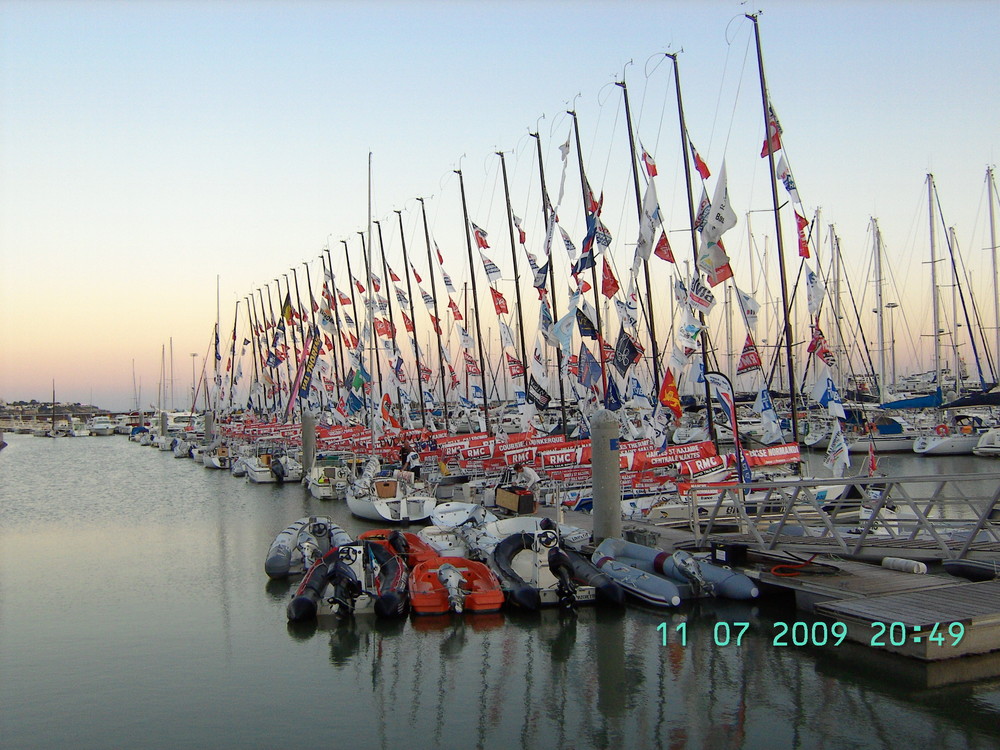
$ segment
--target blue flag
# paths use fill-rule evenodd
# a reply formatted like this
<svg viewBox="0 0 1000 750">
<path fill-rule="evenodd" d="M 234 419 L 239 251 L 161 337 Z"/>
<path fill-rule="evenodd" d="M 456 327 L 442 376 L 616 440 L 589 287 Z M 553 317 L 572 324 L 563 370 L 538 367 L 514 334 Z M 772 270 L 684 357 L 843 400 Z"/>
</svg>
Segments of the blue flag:
<svg viewBox="0 0 1000 750">
<path fill-rule="evenodd" d="M 607 391 L 605 395 L 604 403 L 606 408 L 611 411 L 616 411 L 620 409 L 622 405 L 620 394 L 614 377 L 609 377 Z"/>
<path fill-rule="evenodd" d="M 594 385 L 600 380 L 601 374 L 600 365 L 583 342 L 581 342 L 578 367 L 578 380 L 584 387 L 588 388 Z"/>
</svg>

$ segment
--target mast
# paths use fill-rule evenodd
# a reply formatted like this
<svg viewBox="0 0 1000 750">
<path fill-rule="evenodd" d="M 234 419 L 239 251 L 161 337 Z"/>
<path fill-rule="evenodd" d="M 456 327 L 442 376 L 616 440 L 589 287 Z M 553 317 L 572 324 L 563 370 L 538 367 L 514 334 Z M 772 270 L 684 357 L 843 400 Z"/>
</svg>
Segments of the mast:
<svg viewBox="0 0 1000 750">
<path fill-rule="evenodd" d="M 387 304 L 387 310 L 390 324 L 393 334 L 390 340 L 393 345 L 394 351 L 397 350 L 395 336 L 396 331 L 392 306 L 391 296 L 388 292 L 388 286 L 391 282 L 388 270 L 388 266 L 385 255 L 382 231 L 380 221 L 374 221 L 377 230 L 380 252 L 382 260 L 383 278 L 383 282 L 387 290 L 386 296 Z M 401 387 L 397 378 L 397 386 L 396 384 L 397 396 L 396 402 L 400 412 L 400 417 L 403 418 L 403 400 L 401 394 Z M 407 408 L 407 416 L 409 411 Z"/>
<path fill-rule="evenodd" d="M 339 312 L 340 300 L 334 300 L 334 292 L 338 291 L 335 286 L 331 252 L 328 243 L 324 249 L 326 257 L 326 263 L 325 268 L 332 291 L 328 291 L 327 301 L 330 305 L 331 315 L 337 329 L 336 336 L 336 344 L 333 349 L 334 372 L 336 383 L 338 402 L 341 397 L 342 374 L 346 375 L 345 358 L 343 349 L 344 341 L 344 335 L 341 329 Z M 339 369 L 338 366 L 338 351 L 339 353 Z M 327 283 L 324 282 L 324 289 Z"/>
<path fill-rule="evenodd" d="M 526 344 L 524 332 L 523 306 L 522 301 L 520 279 L 514 235 L 513 215 L 510 198 L 508 178 L 503 151 L 498 151 L 496 155 L 500 156 L 505 193 L 506 208 L 514 274 L 515 290 L 517 302 L 517 311 L 519 334 L 519 339 L 521 347 L 521 357 L 523 368 L 522 379 L 524 384 L 525 394 L 527 394 L 527 384 L 528 380 L 527 367 Z"/>
<path fill-rule="evenodd" d="M 753 14 L 745 14 L 753 22 L 757 55 L 762 99 L 765 141 L 769 166 L 774 219 L 775 223 L 781 293 L 782 309 L 784 320 L 784 336 L 787 372 L 789 389 L 789 401 L 794 443 L 799 443 L 799 435 L 796 399 L 796 385 L 794 371 L 792 330 L 779 207 L 776 178 L 776 170 L 772 140 L 770 136 L 770 107 L 765 77 L 757 16 Z M 795 469 L 798 473 L 798 464 Z"/>
<path fill-rule="evenodd" d="M 598 360 L 601 366 L 602 382 L 602 393 L 606 395 L 607 391 L 607 378 L 606 365 L 603 341 L 603 329 L 600 309 L 599 288 L 596 272 L 596 260 L 591 269 L 597 332 L 597 344 L 600 354 Z M 589 214 L 589 202 L 592 198 L 586 178 L 582 156 L 582 148 L 579 131 L 578 118 L 574 109 L 566 112 L 572 117 L 575 137 L 583 200 L 583 206 L 585 217 Z M 594 221 L 598 220 L 595 214 Z"/>
<path fill-rule="evenodd" d="M 1000 364 L 1000 291 L 998 287 L 997 249 L 994 204 L 996 198 L 994 192 L 995 186 L 992 166 L 988 166 L 986 175 L 989 201 L 990 243 L 992 266 L 994 301 L 994 322 L 996 346 L 995 353 L 996 361 Z M 1000 372 L 994 372 L 994 382 L 1000 382 Z"/>
<path fill-rule="evenodd" d="M 431 281 L 434 315 L 434 329 L 438 348 L 439 378 L 441 387 L 442 403 L 442 412 L 444 419 L 445 431 L 449 429 L 447 390 L 447 382 L 445 375 L 441 337 L 440 319 L 438 313 L 435 275 L 433 271 L 434 263 L 431 252 L 431 244 L 424 200 L 423 198 L 417 198 L 421 205 L 421 211 L 424 229 L 428 263 L 428 273 Z M 422 377 L 418 367 L 417 377 L 418 383 L 419 397 L 423 403 Z M 419 353 L 419 344 L 414 330 L 413 342 L 415 351 Z M 468 233 L 468 223 L 466 219 L 466 236 Z M 463 207 L 464 205 L 464 191 L 463 193 Z"/>
<path fill-rule="evenodd" d="M 688 203 L 689 221 L 689 229 L 696 272 L 698 260 L 698 238 L 694 199 L 692 188 L 691 166 L 689 157 L 690 149 L 687 137 L 687 132 L 681 93 L 677 53 L 664 53 L 672 60 L 681 139 L 682 156 L 685 172 L 685 184 Z M 711 385 L 706 378 L 705 387 L 705 396 L 708 431 L 711 439 L 715 438 L 714 419 L 712 401 Z M 700 337 L 703 366 L 707 369 L 708 357 L 708 347 L 704 328 Z M 705 323 L 704 312 L 699 311 L 699 321 L 703 327 Z M 660 388 L 660 383 L 656 382 L 653 387 Z"/>
<path fill-rule="evenodd" d="M 404 323 L 404 331 L 407 335 L 412 334 L 412 340 L 415 344 L 414 349 L 416 368 L 417 392 L 416 396 L 420 405 L 420 411 L 421 427 L 426 428 L 426 406 L 423 396 L 421 373 L 420 347 L 416 345 L 416 322 L 411 282 L 410 263 L 407 250 L 401 210 L 396 210 L 401 236 L 401 241 L 404 263 L 404 275 L 406 279 L 407 291 L 410 315 L 410 320 L 413 330 L 408 332 Z M 430 275 L 433 281 L 433 274 Z"/>
<path fill-rule="evenodd" d="M 933 353 L 934 357 L 935 387 L 941 389 L 943 394 L 943 385 L 941 381 L 941 367 L 939 342 L 940 330 L 939 308 L 936 269 L 936 246 L 933 174 L 927 173 L 927 181 L 928 189 L 930 257 L 932 296 Z"/>
<path fill-rule="evenodd" d="M 874 258 L 877 330 L 877 344 L 879 360 L 877 391 L 880 403 L 884 403 L 888 400 L 885 385 L 886 359 L 885 355 L 884 310 L 882 272 L 882 248 L 880 231 L 876 219 L 872 216 L 872 221 L 874 240 Z"/>
<path fill-rule="evenodd" d="M 235 374 L 237 365 L 235 352 L 237 331 L 238 322 L 239 300 L 237 300 L 234 315 L 234 321 L 230 360 L 230 377 L 229 398 L 228 411 L 231 412 L 233 405 L 233 391 L 235 380 Z"/>
<path fill-rule="evenodd" d="M 647 315 L 647 321 L 652 349 L 653 377 L 654 388 L 658 388 L 660 383 L 659 370 L 659 352 L 653 312 L 653 300 L 648 259 L 643 260 L 647 304 L 643 308 Z M 615 83 L 622 89 L 623 94 L 630 149 L 630 162 L 632 173 L 635 198 L 639 221 L 641 226 L 643 219 L 643 213 L 636 159 L 635 141 L 626 82 L 623 75 L 623 80 Z"/>
<path fill-rule="evenodd" d="M 316 308 L 318 307 L 312 290 L 310 269 L 307 262 L 302 262 L 305 269 L 307 281 L 307 288 L 309 295 L 310 306 L 309 310 L 310 317 L 311 333 L 317 337 L 321 335 L 321 331 L 316 321 Z M 322 410 L 326 404 L 326 398 L 325 385 L 320 376 L 320 387 L 318 388 L 320 409 Z M 323 255 L 320 256 L 321 264 L 323 261 Z"/>
<path fill-rule="evenodd" d="M 345 256 L 346 260 L 349 279 L 349 284 L 352 309 L 354 320 L 355 334 L 360 342 L 360 325 L 357 311 L 355 290 L 356 292 L 356 286 L 351 267 L 348 245 L 346 240 L 340 240 L 344 247 Z"/>
<path fill-rule="evenodd" d="M 362 242 L 363 256 L 365 260 L 365 268 L 367 276 L 366 311 L 366 318 L 368 325 L 368 331 L 371 336 L 371 343 L 369 359 L 369 366 L 373 358 L 375 363 L 375 371 L 379 384 L 381 393 L 382 376 L 381 372 L 380 357 L 377 356 L 378 343 L 378 337 L 374 329 L 374 321 L 375 313 L 374 284 L 372 280 L 372 259 L 373 247 L 371 243 L 371 226 L 373 222 L 369 221 L 368 230 L 368 240 L 367 245 L 365 235 L 360 232 Z M 370 366 L 369 373 L 373 374 Z"/>
<path fill-rule="evenodd" d="M 541 187 L 541 201 L 544 225 L 546 232 L 546 238 L 549 238 L 550 202 L 546 187 L 541 143 L 539 132 L 529 133 L 536 141 L 536 147 Z M 561 346 L 556 346 L 557 376 L 559 387 L 561 418 L 561 430 L 563 435 L 567 435 L 567 416 L 563 377 L 562 350 Z M 554 265 L 551 261 L 551 245 L 546 250 L 550 253 L 546 260 L 549 265 L 549 285 L 550 291 L 548 295 L 551 299 L 553 323 L 559 319 L 554 291 L 555 283 Z M 525 395 L 527 396 L 527 379 L 529 375 L 526 370 Z M 527 360 L 524 365 L 527 371 L 528 365 Z M 543 304 L 547 301 L 543 299 Z"/>
<path fill-rule="evenodd" d="M 483 396 L 484 419 L 486 431 L 490 433 L 488 395 L 485 376 L 486 369 L 484 365 L 485 361 L 483 355 L 483 338 L 481 326 L 481 319 L 479 309 L 479 300 L 476 281 L 475 266 L 473 260 L 471 236 L 471 229 L 468 215 L 463 175 L 461 170 L 454 170 L 459 175 L 463 214 L 465 224 L 464 231 L 467 245 L 470 273 L 473 291 L 474 314 L 476 325 L 476 336 L 479 359 L 480 378 Z"/>
</svg>

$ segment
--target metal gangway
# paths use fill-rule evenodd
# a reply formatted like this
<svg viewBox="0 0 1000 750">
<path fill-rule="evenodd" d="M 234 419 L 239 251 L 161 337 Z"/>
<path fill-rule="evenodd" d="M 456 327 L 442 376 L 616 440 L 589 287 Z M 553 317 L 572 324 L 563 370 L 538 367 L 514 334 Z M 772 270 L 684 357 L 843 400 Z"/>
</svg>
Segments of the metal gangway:
<svg viewBox="0 0 1000 750">
<path fill-rule="evenodd" d="M 944 560 L 979 556 L 1000 557 L 1000 472 L 956 475 L 848 477 L 819 480 L 790 478 L 745 484 L 693 484 L 687 491 L 690 527 L 697 547 L 706 547 L 713 541 L 738 542 L 762 551 L 783 550 L 866 559 L 889 556 L 905 556 Z"/>
</svg>

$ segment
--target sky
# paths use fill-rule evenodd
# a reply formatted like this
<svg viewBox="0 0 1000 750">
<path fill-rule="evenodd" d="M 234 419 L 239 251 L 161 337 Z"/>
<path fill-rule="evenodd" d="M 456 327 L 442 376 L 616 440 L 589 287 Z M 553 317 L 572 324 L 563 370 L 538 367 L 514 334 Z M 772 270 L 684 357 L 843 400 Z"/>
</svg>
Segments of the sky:
<svg viewBox="0 0 1000 750">
<path fill-rule="evenodd" d="M 488 231 L 491 258 L 504 274 L 497 288 L 512 299 L 515 285 L 498 151 L 504 152 L 514 213 L 523 218 L 530 251 L 540 253 L 543 234 L 533 130 L 539 132 L 549 194 L 558 192 L 560 148 L 573 125 L 565 110 L 576 108 L 587 180 L 605 199 L 602 217 L 615 239 L 610 253 L 617 276 L 626 279 L 638 228 L 620 80 L 627 82 L 635 133 L 656 162 L 661 217 L 679 257 L 691 257 L 673 68 L 663 52 L 677 53 L 687 132 L 713 173 L 705 188 L 712 195 L 723 159 L 738 225 L 725 236 L 738 283 L 763 302 L 778 299 L 775 236 L 767 160 L 759 158 L 764 126 L 749 6 L 731 2 L 248 2 L 0 2 L 0 400 L 49 400 L 54 380 L 58 400 L 121 409 L 157 403 L 160 382 L 171 381 L 173 406 L 181 409 L 210 347 L 217 316 L 228 341 L 238 301 L 295 270 L 305 297 L 305 266 L 318 290 L 321 251 L 330 246 L 339 286 L 347 290 L 345 239 L 358 277 L 368 216 L 370 158 L 372 215 L 382 226 L 388 264 L 403 270 L 400 227 L 418 274 L 429 270 L 418 198 L 424 198 L 430 232 L 458 286 L 471 280 L 456 169 L 462 170 L 470 219 Z M 768 93 L 783 130 L 784 149 L 809 220 L 819 210 L 820 266 L 829 269 L 829 226 L 834 226 L 857 302 L 867 321 L 874 301 L 871 219 L 877 217 L 885 251 L 885 299 L 899 302 L 894 321 L 899 370 L 928 369 L 930 279 L 926 175 L 933 172 L 946 224 L 954 230 L 990 338 L 995 334 L 985 174 L 1000 148 L 998 89 L 1000 6 L 994 2 L 767 2 L 757 7 Z M 585 231 L 575 141 L 559 220 L 578 247 Z M 651 274 L 661 350 L 669 336 L 670 268 L 663 262 Z M 476 259 L 484 336 L 496 356 L 496 322 Z M 788 274 L 798 273 L 793 220 L 785 207 L 782 232 Z M 538 314 L 533 291 L 523 282 L 525 328 L 532 334 Z M 422 311 L 416 323 L 422 343 L 429 329 Z M 712 327 L 721 342 L 723 313 L 716 311 Z M 941 307 L 951 316 L 950 281 Z"/>
</svg>

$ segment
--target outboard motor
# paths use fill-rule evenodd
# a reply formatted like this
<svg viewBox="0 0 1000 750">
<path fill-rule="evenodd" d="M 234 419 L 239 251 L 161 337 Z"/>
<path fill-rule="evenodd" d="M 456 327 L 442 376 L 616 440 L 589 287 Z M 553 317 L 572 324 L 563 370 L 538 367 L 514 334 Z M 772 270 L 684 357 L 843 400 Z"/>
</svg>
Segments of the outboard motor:
<svg viewBox="0 0 1000 750">
<path fill-rule="evenodd" d="M 350 565 L 356 560 L 358 553 L 357 549 L 353 547 L 344 547 L 339 549 L 337 559 L 333 564 L 329 576 L 330 582 L 333 586 L 333 594 L 329 603 L 338 605 L 337 612 L 338 617 L 347 617 L 353 614 L 356 601 L 362 592 L 362 586 Z"/>
<path fill-rule="evenodd" d="M 677 550 L 672 555 L 672 560 L 675 564 L 676 568 L 699 594 L 703 592 L 711 595 L 714 589 L 714 585 L 706 580 L 701 571 L 697 560 L 690 554 L 682 550 Z"/>
<path fill-rule="evenodd" d="M 282 483 L 287 475 L 287 471 L 281 456 L 272 460 L 270 467 L 270 471 L 278 483 Z"/>
<path fill-rule="evenodd" d="M 401 557 L 407 562 L 410 550 L 409 544 L 402 532 L 398 530 L 394 530 L 389 533 L 388 540 L 389 546 Z"/>
<path fill-rule="evenodd" d="M 557 546 L 548 550 L 548 564 L 551 571 L 558 579 L 557 590 L 561 606 L 565 609 L 573 609 L 576 604 L 576 586 L 572 579 L 572 569 L 571 562 L 566 552 Z"/>
<path fill-rule="evenodd" d="M 469 591 L 462 587 L 467 583 L 460 570 L 450 563 L 446 563 L 441 565 L 437 572 L 437 577 L 446 588 L 451 609 L 456 613 L 461 614 L 464 608 L 464 600 Z"/>
</svg>

